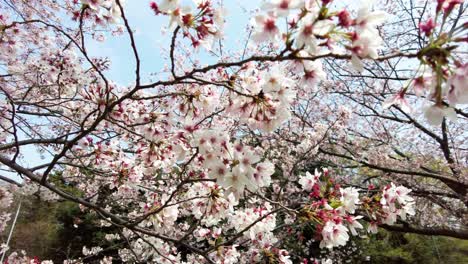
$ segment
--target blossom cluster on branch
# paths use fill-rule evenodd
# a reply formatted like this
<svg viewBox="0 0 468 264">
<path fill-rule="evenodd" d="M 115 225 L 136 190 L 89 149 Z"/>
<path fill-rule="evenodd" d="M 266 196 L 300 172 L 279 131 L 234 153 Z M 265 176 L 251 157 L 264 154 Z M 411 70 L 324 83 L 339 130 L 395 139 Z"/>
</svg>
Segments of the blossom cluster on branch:
<svg viewBox="0 0 468 264">
<path fill-rule="evenodd" d="M 0 168 L 24 179 L 19 190 L 25 195 L 35 194 L 44 200 L 63 199 L 79 203 L 81 210 L 99 218 L 98 226 L 113 226 L 118 232 L 106 234 L 106 240 L 122 242 L 117 254 L 109 256 L 100 244 L 83 247 L 83 258 L 63 262 L 72 263 L 100 257 L 102 263 L 112 263 L 112 259 L 132 263 L 331 263 L 329 259 L 313 255 L 313 244 L 324 250 L 338 250 L 354 237 L 375 233 L 378 226 L 425 234 L 439 234 L 468 238 L 468 232 L 452 229 L 465 222 L 468 203 L 463 123 L 468 116 L 460 105 L 467 103 L 467 65 L 460 52 L 467 43 L 463 0 L 427 1 L 424 12 L 433 12 L 430 17 L 409 18 L 390 23 L 392 6 L 388 8 L 366 1 L 354 9 L 329 0 L 266 0 L 250 22 L 243 50 L 231 52 L 224 46 L 227 15 L 224 5 L 208 0 L 160 0 L 145 6 L 152 15 L 167 17 L 170 35 L 166 66 L 159 72 L 147 77 L 137 35 L 122 0 L 38 0 L 28 1 L 10 0 L 0 6 Z M 112 59 L 91 54 L 89 44 L 126 34 L 135 67 L 127 74 L 135 80 L 126 85 L 113 81 L 110 72 Z M 416 206 L 431 201 L 433 211 L 445 211 L 453 224 L 432 230 L 433 219 Z M 196 59 L 201 46 L 216 60 L 204 66 Z M 40 262 L 15 252 L 9 256 L 8 263 Z M 0 186 L 0 206 L 11 204 L 11 193 Z M 33 146 L 42 157 L 38 164 L 25 163 Z M 406 21 L 414 21 L 414 30 L 405 32 Z M 2 232 L 10 216 L 4 213 L 0 227 Z M 414 4 L 412 0 L 401 0 L 401 7 Z M 11 178 L 0 175 L 2 180 L 15 183 Z M 412 110 L 413 106 L 425 112 L 421 115 Z M 461 119 L 459 123 L 446 122 L 457 117 Z M 395 25 L 393 31 L 382 30 Z"/>
</svg>

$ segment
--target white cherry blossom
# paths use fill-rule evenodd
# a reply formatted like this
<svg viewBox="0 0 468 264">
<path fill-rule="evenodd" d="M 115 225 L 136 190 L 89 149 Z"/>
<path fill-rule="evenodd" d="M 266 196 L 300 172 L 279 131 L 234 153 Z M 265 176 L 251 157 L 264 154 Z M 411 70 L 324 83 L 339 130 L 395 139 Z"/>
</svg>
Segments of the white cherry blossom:
<svg viewBox="0 0 468 264">
<path fill-rule="evenodd" d="M 345 226 L 341 224 L 337 224 L 333 221 L 328 221 L 323 228 L 322 232 L 321 233 L 323 238 L 321 242 L 320 243 L 320 247 L 323 248 L 327 248 L 331 249 L 331 248 L 340 246 L 344 246 L 349 239 L 348 230 Z"/>
</svg>

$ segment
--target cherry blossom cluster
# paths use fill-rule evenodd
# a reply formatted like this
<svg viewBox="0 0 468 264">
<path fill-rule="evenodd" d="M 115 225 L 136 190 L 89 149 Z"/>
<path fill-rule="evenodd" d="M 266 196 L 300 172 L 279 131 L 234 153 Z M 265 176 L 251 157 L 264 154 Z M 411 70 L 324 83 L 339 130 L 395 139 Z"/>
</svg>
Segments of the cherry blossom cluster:
<svg viewBox="0 0 468 264">
<path fill-rule="evenodd" d="M 222 35 L 224 24 L 224 9 L 214 7 L 211 0 L 192 0 L 196 7 L 194 11 L 190 6 L 182 6 L 179 0 L 162 0 L 164 1 L 150 3 L 150 8 L 154 11 L 155 15 L 164 15 L 168 16 L 170 20 L 169 25 L 169 29 L 173 29 L 177 27 L 182 29 L 184 37 L 189 39 L 194 48 L 202 46 L 210 50 L 214 40 L 219 39 Z"/>
<path fill-rule="evenodd" d="M 82 8 L 81 10 L 73 12 L 73 19 L 78 20 L 84 19 L 82 17 L 93 20 L 96 25 L 104 25 L 110 23 L 116 23 L 120 22 L 121 16 L 121 12 L 119 4 L 123 5 L 125 2 L 125 0 L 119 0 L 119 2 L 116 0 L 81 0 Z M 77 0 L 74 2 L 78 2 Z"/>
<path fill-rule="evenodd" d="M 12 204 L 13 200 L 12 193 L 4 187 L 0 186 L 0 208 L 2 211 L 6 209 Z M 2 232 L 6 229 L 8 221 L 10 220 L 11 214 L 6 212 L 2 212 L 0 215 L 0 232 Z"/>
<path fill-rule="evenodd" d="M 344 246 L 350 238 L 349 231 L 354 236 L 358 235 L 357 229 L 363 229 L 363 225 L 358 220 L 365 218 L 371 221 L 368 227 L 368 231 L 374 233 L 377 231 L 377 224 L 385 223 L 390 225 L 395 223 L 398 215 L 402 220 L 406 220 L 406 215 L 415 215 L 413 198 L 407 194 L 411 191 L 403 186 L 395 186 L 392 182 L 389 186 L 384 187 L 382 193 L 376 193 L 371 196 L 366 196 L 360 197 L 360 190 L 354 187 L 349 187 L 343 188 L 332 179 L 330 178 L 328 169 L 324 169 L 323 173 L 319 173 L 316 169 L 314 175 L 306 171 L 305 175 L 300 177 L 298 182 L 304 191 L 308 192 L 311 199 L 306 206 L 302 208 L 299 218 L 301 222 L 312 222 L 316 227 L 316 232 L 320 238 L 320 247 L 329 248 L 329 249 L 340 246 Z"/>
<path fill-rule="evenodd" d="M 247 66 L 242 73 L 236 78 L 237 82 L 235 87 L 241 87 L 236 90 L 239 94 L 234 93 L 228 107 L 227 111 L 234 116 L 239 116 L 241 121 L 253 129 L 259 129 L 265 131 L 273 131 L 290 118 L 290 106 L 296 96 L 294 82 L 283 73 L 279 65 L 274 65 L 267 71 L 260 71 L 251 66 Z"/>
<path fill-rule="evenodd" d="M 281 40 L 291 49 L 295 52 L 304 51 L 311 56 L 322 54 L 328 50 L 337 50 L 344 49 L 350 51 L 352 55 L 351 61 L 357 70 L 362 71 L 363 67 L 361 60 L 365 58 L 377 59 L 378 55 L 377 51 L 381 44 L 382 40 L 376 27 L 382 23 L 386 18 L 386 14 L 381 11 L 372 11 L 370 5 L 366 3 L 359 9 L 355 18 L 345 9 L 338 11 L 329 10 L 329 6 L 332 1 L 304 1 L 288 0 L 286 1 L 273 1 L 267 2 L 264 6 L 265 13 L 260 14 L 256 16 L 253 22 L 254 33 L 253 40 L 258 42 L 269 41 L 276 41 Z M 282 19 L 286 19 L 288 25 L 284 32 L 281 29 Z"/>
<path fill-rule="evenodd" d="M 218 184 L 228 190 L 234 192 L 237 196 L 243 192 L 245 188 L 253 191 L 260 187 L 270 186 L 271 180 L 270 176 L 274 173 L 274 165 L 268 161 L 262 161 L 261 155 L 262 151 L 260 148 L 255 149 L 238 141 L 231 143 L 227 134 L 217 131 L 197 131 L 194 133 L 193 146 L 198 148 L 200 155 L 199 159 L 202 163 L 204 168 L 208 169 L 208 176 L 217 180 Z"/>
<path fill-rule="evenodd" d="M 9 111 L 8 111 L 11 107 L 7 102 L 6 100 L 1 100 L 0 103 L 0 128 L 1 126 L 2 130 L 0 133 L 0 142 L 5 142 L 9 134 L 10 126 L 11 115 Z"/>
<path fill-rule="evenodd" d="M 387 108 L 394 104 L 399 106 L 407 112 L 411 112 L 411 107 L 404 96 L 412 91 L 416 95 L 427 99 L 428 101 L 424 113 L 427 120 L 431 125 L 436 126 L 440 125 L 445 117 L 453 121 L 457 121 L 457 115 L 454 109 L 455 106 L 461 104 L 468 104 L 468 92 L 466 84 L 467 82 L 468 64 L 452 52 L 458 45 L 465 46 L 468 41 L 466 37 L 468 30 L 466 23 L 456 28 L 452 28 L 449 32 L 442 32 L 445 23 L 456 6 L 464 2 L 461 0 L 438 0 L 433 15 L 419 24 L 419 30 L 424 39 L 424 46 L 417 54 L 420 64 L 411 81 L 405 86 L 394 96 L 388 99 L 384 104 L 384 108 Z"/>
<path fill-rule="evenodd" d="M 41 261 L 39 258 L 35 257 L 28 257 L 26 251 L 21 251 L 20 253 L 16 252 L 14 252 L 8 256 L 8 257 L 5 261 L 5 263 L 12 264 L 22 264 L 26 263 L 31 264 L 53 264 L 53 262 L 51 261 Z"/>
<path fill-rule="evenodd" d="M 381 217 L 381 221 L 386 224 L 390 225 L 394 224 L 397 220 L 398 215 L 402 220 L 406 220 L 406 216 L 415 214 L 414 206 L 414 202 L 413 198 L 408 195 L 411 191 L 411 190 L 403 186 L 396 186 L 392 183 L 384 188 L 380 203 L 382 207 L 383 214 Z"/>
<path fill-rule="evenodd" d="M 254 31 L 252 39 L 257 42 L 273 42 L 282 41 L 297 57 L 315 56 L 324 54 L 328 51 L 346 51 L 351 52 L 351 63 L 357 71 L 364 71 L 364 66 L 362 60 L 366 58 L 377 59 L 382 40 L 377 27 L 386 20 L 387 14 L 381 11 L 372 11 L 370 3 L 363 5 L 357 12 L 356 18 L 346 9 L 334 12 L 329 9 L 331 1 L 285 1 L 270 1 L 264 5 L 265 12 L 256 16 L 253 22 Z M 436 29 L 439 25 L 436 21 L 443 25 L 456 6 L 464 1 L 458 0 L 437 1 L 434 19 L 430 18 L 425 22 L 420 24 L 420 30 L 427 38 L 426 45 L 417 55 L 421 63 L 412 81 L 399 92 L 384 103 L 383 107 L 387 108 L 394 104 L 401 106 L 404 111 L 411 112 L 411 108 L 404 95 L 411 89 L 418 95 L 435 102 L 425 108 L 425 117 L 431 125 L 437 125 L 441 123 L 444 115 L 455 122 L 456 114 L 452 107 L 458 104 L 467 104 L 466 77 L 467 65 L 449 53 L 459 44 L 466 45 L 466 26 L 462 25 L 452 30 L 447 34 L 436 34 Z M 313 71 L 308 68 L 312 67 L 304 64 L 304 79 L 308 79 Z M 282 19 L 286 19 L 288 27 L 281 29 Z M 319 70 L 315 75 L 319 79 L 324 79 Z M 443 102 L 444 97 L 448 102 L 449 108 Z"/>
<path fill-rule="evenodd" d="M 104 240 L 125 245 L 118 249 L 119 258 L 125 262 L 178 263 L 317 263 L 331 263 L 311 255 L 308 247 L 314 242 L 325 251 L 341 248 L 354 236 L 367 232 L 374 233 L 379 225 L 395 225 L 415 214 L 415 201 L 409 195 L 410 189 L 388 181 L 388 173 L 397 180 L 424 175 L 432 179 L 448 179 L 448 187 L 457 177 L 438 176 L 425 162 L 429 155 L 419 156 L 404 168 L 390 168 L 413 158 L 403 147 L 398 157 L 391 156 L 398 142 L 414 145 L 414 135 L 385 138 L 393 130 L 374 117 L 381 113 L 369 105 L 371 116 L 354 108 L 362 102 L 350 96 L 369 95 L 379 103 L 383 100 L 376 90 L 362 88 L 353 81 L 347 82 L 341 78 L 382 78 L 366 73 L 373 62 L 385 64 L 397 59 L 412 59 L 421 64 L 404 89 L 384 103 L 384 107 L 397 106 L 407 113 L 411 108 L 407 98 L 412 92 L 431 101 L 426 113 L 431 124 L 440 124 L 445 116 L 456 117 L 454 106 L 467 102 L 467 64 L 453 53 L 457 46 L 466 44 L 466 23 L 445 33 L 443 24 L 452 21 L 449 17 L 462 1 L 442 0 L 434 4 L 435 16 L 419 25 L 422 48 L 410 53 L 384 49 L 383 41 L 386 34 L 380 30 L 387 15 L 365 1 L 357 10 L 336 8 L 332 1 L 271 0 L 266 2 L 252 20 L 249 37 L 242 52 L 228 55 L 207 66 L 191 58 L 200 45 L 215 53 L 217 48 L 213 41 L 222 41 L 225 14 L 222 7 L 209 0 L 180 1 L 164 0 L 150 3 L 149 8 L 157 15 L 168 17 L 172 35 L 168 59 L 170 65 L 150 77 L 144 76 L 145 69 L 138 51 L 139 41 L 126 18 L 123 1 L 106 0 L 66 1 L 59 7 L 54 0 L 12 1 L 23 17 L 0 14 L 0 58 L 2 66 L 0 81 L 0 156 L 2 167 L 30 179 L 19 192 L 27 195 L 37 194 L 44 200 L 55 200 L 58 196 L 79 203 L 82 211 L 100 218 L 99 225 L 116 227 Z M 113 23 L 122 23 L 120 31 L 128 33 L 136 65 L 135 81 L 126 85 L 113 82 L 108 75 L 110 60 L 93 55 L 86 47 L 86 36 L 111 35 Z M 385 175 L 376 179 L 383 188 L 368 188 L 350 184 L 360 181 L 360 174 L 368 175 L 364 168 L 371 168 Z M 44 155 L 43 165 L 27 167 L 22 160 L 27 159 L 28 146 L 36 146 Z M 112 263 L 104 245 L 83 247 L 83 256 L 102 257 L 102 263 Z M 445 131 L 442 138 L 425 129 L 425 133 L 443 147 L 445 157 L 452 155 L 442 144 L 448 141 Z M 79 196 L 69 193 L 51 180 L 53 174 L 69 187 L 78 189 Z M 12 252 L 8 263 L 40 262 Z M 61 10 L 75 19 L 70 26 L 50 10 Z M 0 206 L 11 204 L 11 195 L 0 186 Z M 340 175 L 332 178 L 328 169 L 308 171 L 331 164 L 335 164 Z M 447 170 L 462 178 L 454 160 L 448 160 Z M 189 44 L 176 41 L 181 32 Z M 0 223 L 7 223 L 10 215 L 4 214 Z M 398 120 L 399 116 L 385 116 L 386 120 Z"/>
<path fill-rule="evenodd" d="M 202 224 L 193 230 L 194 243 L 207 243 L 215 247 L 232 234 L 238 234 L 249 243 L 248 247 L 236 245 L 227 245 L 209 255 L 211 259 L 217 260 L 221 263 L 250 262 L 257 263 L 267 259 L 287 264 L 292 263 L 288 251 L 275 246 L 279 240 L 277 228 L 279 219 L 283 219 L 269 203 L 250 198 L 236 198 L 239 188 L 256 189 L 267 185 L 255 185 L 253 178 L 249 186 L 242 184 L 225 185 L 226 179 L 218 178 L 213 181 L 209 179 L 202 179 L 189 187 L 175 202 L 169 194 L 160 194 L 144 190 L 147 202 L 140 204 L 141 213 L 133 212 L 128 215 L 137 219 L 142 212 L 145 217 L 139 225 L 150 227 L 164 235 L 182 236 L 186 230 L 191 229 L 191 225 L 179 220 L 193 217 Z M 377 223 L 394 224 L 397 216 L 403 219 L 414 214 L 413 200 L 408 194 L 410 190 L 402 186 L 396 186 L 392 183 L 384 188 L 382 193 L 377 193 L 369 197 L 360 198 L 359 189 L 352 187 L 342 188 L 330 177 L 328 169 L 324 169 L 322 174 L 316 170 L 314 174 L 308 172 L 298 178 L 297 183 L 303 191 L 309 193 L 307 201 L 295 214 L 288 215 L 282 221 L 288 224 L 294 224 L 295 228 L 310 224 L 314 226 L 321 242 L 319 247 L 330 248 L 344 246 L 350 238 L 348 232 L 355 236 L 363 226 L 359 221 L 365 215 L 372 220 L 368 230 L 375 233 Z M 136 237 L 134 232 L 126 230 L 122 233 L 131 243 L 132 251 L 160 263 L 184 263 L 179 252 L 167 242 L 151 236 Z M 222 156 L 228 153 L 219 152 L 216 148 L 226 149 L 229 142 L 223 141 L 222 133 L 203 133 L 195 138 L 201 152 L 208 151 Z M 231 146 L 233 153 L 229 154 L 238 159 L 234 166 L 249 166 L 248 157 L 243 156 L 244 146 L 238 143 Z M 96 247 L 89 249 L 85 247 L 82 252 L 86 256 L 98 255 L 102 248 Z M 98 147 L 100 155 L 109 155 L 117 150 L 110 146 Z M 114 185 L 119 188 L 118 197 L 125 197 L 121 188 L 131 189 L 137 187 L 122 183 Z M 15 253 L 10 256 L 9 263 L 19 263 L 26 258 Z M 187 263 L 205 263 L 201 256 L 188 256 Z M 81 144 L 81 148 L 90 148 L 93 144 L 90 138 Z M 110 233 L 105 239 L 120 240 L 122 236 Z M 132 254 L 127 250 L 121 250 L 120 255 L 125 260 Z M 27 194 L 33 185 L 29 184 L 22 188 L 22 193 Z M 11 196 L 4 195 L 5 204 L 11 203 Z M 254 168 L 241 167 L 235 170 L 254 170 Z M 240 200 L 248 206 L 239 207 Z M 215 164 L 220 161 L 209 160 Z M 300 227 L 296 232 L 301 235 Z M 104 220 L 103 225 L 109 225 Z M 232 166 L 233 162 L 226 162 Z M 264 174 L 270 176 L 271 172 Z M 156 248 L 157 252 L 152 251 Z"/>
</svg>

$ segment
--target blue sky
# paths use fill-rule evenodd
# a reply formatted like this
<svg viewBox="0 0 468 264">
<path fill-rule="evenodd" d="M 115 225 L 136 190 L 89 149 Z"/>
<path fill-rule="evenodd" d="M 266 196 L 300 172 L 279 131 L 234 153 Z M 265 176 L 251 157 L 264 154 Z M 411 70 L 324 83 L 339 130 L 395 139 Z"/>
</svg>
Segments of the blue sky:
<svg viewBox="0 0 468 264">
<path fill-rule="evenodd" d="M 163 29 L 167 26 L 169 21 L 168 17 L 160 15 L 156 17 L 153 12 L 149 7 L 150 0 L 136 0 L 132 1 L 128 0 L 125 5 L 126 15 L 130 25 L 135 31 L 135 36 L 137 45 L 141 59 L 142 67 L 142 77 L 148 77 L 150 73 L 161 71 L 164 66 L 167 62 L 168 53 L 162 51 L 162 48 L 169 48 L 171 32 L 162 33 Z M 108 37 L 105 42 L 99 42 L 95 41 L 90 38 L 87 40 L 89 52 L 92 56 L 105 56 L 110 58 L 112 62 L 110 70 L 105 75 L 121 85 L 129 85 L 134 79 L 134 59 L 127 33 L 118 37 Z M 223 3 L 227 12 L 225 31 L 225 47 L 234 50 L 239 48 L 246 36 L 245 29 L 248 24 L 251 17 L 249 13 L 257 8 L 261 5 L 262 0 L 224 0 Z M 201 50 L 195 56 L 203 62 L 208 63 L 209 57 L 206 53 Z M 180 40 L 181 34 L 178 35 Z"/>
</svg>

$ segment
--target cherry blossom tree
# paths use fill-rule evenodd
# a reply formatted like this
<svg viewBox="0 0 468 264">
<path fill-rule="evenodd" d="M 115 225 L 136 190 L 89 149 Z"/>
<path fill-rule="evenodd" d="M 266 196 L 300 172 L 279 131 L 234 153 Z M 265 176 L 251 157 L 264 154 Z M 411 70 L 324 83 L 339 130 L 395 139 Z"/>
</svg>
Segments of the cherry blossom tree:
<svg viewBox="0 0 468 264">
<path fill-rule="evenodd" d="M 329 0 L 272 0 L 261 2 L 247 29 L 245 45 L 236 51 L 226 51 L 223 45 L 226 11 L 221 1 L 199 0 L 188 1 L 166 0 L 147 3 L 140 8 L 151 9 L 155 17 L 166 19 L 171 39 L 166 55 L 168 66 L 146 77 L 136 33 L 125 13 L 128 4 L 120 0 L 36 0 L 30 1 L 2 0 L 0 6 L 0 147 L 1 179 L 17 187 L 0 187 L 1 207 L 11 204 L 11 192 L 40 195 L 44 200 L 63 199 L 78 203 L 82 209 L 100 217 L 99 226 L 114 226 L 118 233 L 108 234 L 109 238 L 124 242 L 117 256 L 106 256 L 104 248 L 83 247 L 83 257 L 100 255 L 103 263 L 112 263 L 112 259 L 134 263 L 331 263 L 330 259 L 313 255 L 312 243 L 325 250 L 339 249 L 354 237 L 377 232 L 378 226 L 395 231 L 468 238 L 466 228 L 468 199 L 466 130 L 467 76 L 466 50 L 467 32 L 466 8 L 462 0 L 362 2 L 347 5 Z M 104 41 L 117 35 L 126 36 L 133 58 L 132 83 L 124 84 L 112 80 L 108 73 L 111 60 L 88 51 L 91 40 Z M 36 262 L 17 252 L 9 252 L 8 263 Z M 44 155 L 41 164 L 25 165 L 31 155 Z M 210 64 L 201 63 L 198 59 L 204 51 L 210 55 Z M 10 214 L 1 215 L 0 231 L 4 230 Z M 50 175 L 58 175 L 63 184 L 55 184 Z M 78 192 L 69 192 L 63 185 L 73 186 Z M 17 182 L 11 177 L 13 173 L 24 179 Z M 81 263 L 82 258 L 65 263 Z M 9 249 L 3 244 L 2 253 Z"/>
</svg>

